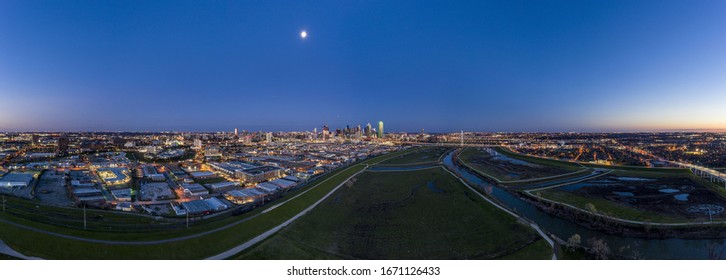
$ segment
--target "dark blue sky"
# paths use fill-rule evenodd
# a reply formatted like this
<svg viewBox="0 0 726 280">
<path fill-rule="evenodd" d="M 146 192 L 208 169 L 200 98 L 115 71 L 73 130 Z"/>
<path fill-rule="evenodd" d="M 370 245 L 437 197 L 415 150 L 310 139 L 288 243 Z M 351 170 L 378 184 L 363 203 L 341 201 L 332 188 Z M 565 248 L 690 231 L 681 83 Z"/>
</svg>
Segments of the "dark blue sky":
<svg viewBox="0 0 726 280">
<path fill-rule="evenodd" d="M 726 1 L 295 1 L 4 1 L 0 1 L 0 130 L 230 130 L 236 127 L 249 130 L 311 130 L 326 123 L 334 127 L 385 120 L 387 131 L 532 131 L 609 131 L 726 128 Z M 299 31 L 308 30 L 309 38 L 301 40 Z"/>
</svg>

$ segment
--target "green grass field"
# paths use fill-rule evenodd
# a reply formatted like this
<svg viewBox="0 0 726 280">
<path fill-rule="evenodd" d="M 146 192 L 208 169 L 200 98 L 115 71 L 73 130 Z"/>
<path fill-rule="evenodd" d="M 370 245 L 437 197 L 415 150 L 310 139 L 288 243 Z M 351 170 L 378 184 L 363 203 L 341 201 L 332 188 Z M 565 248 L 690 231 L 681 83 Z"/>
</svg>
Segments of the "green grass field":
<svg viewBox="0 0 726 280">
<path fill-rule="evenodd" d="M 642 209 L 637 207 L 637 202 L 632 202 L 635 204 L 624 203 L 598 196 L 587 195 L 583 195 L 577 192 L 573 192 L 562 190 L 556 188 L 533 192 L 534 195 L 549 199 L 554 201 L 563 203 L 583 209 L 588 209 L 587 204 L 590 203 L 595 207 L 597 213 L 623 219 L 645 222 L 673 223 L 709 221 L 708 216 L 693 217 L 680 214 L 658 212 L 660 211 Z M 677 180 L 685 178 L 690 179 L 694 186 L 706 189 L 716 196 L 726 197 L 726 190 L 702 178 L 695 176 L 687 169 L 648 169 L 635 171 L 629 170 L 618 170 L 611 173 L 612 176 L 657 179 L 662 180 L 660 182 L 667 182 L 670 180 Z M 724 221 L 719 217 L 713 217 L 713 221 Z M 686 207 L 673 205 L 673 207 Z M 657 185 L 661 183 L 652 183 Z M 658 202 L 662 204 L 666 202 Z"/>
<path fill-rule="evenodd" d="M 542 191 L 537 192 L 539 196 L 555 201 L 565 203 L 582 209 L 586 209 L 586 205 L 590 202 L 594 206 L 598 213 L 618 218 L 644 222 L 660 222 L 664 223 L 685 222 L 693 221 L 688 219 L 670 216 L 655 212 L 636 209 L 623 204 L 611 201 L 606 199 L 594 197 L 586 197 L 564 191 L 553 189 Z"/>
<path fill-rule="evenodd" d="M 519 222 L 513 217 L 489 204 L 467 188 L 459 181 L 441 168 L 427 170 L 410 172 L 370 172 L 359 175 L 353 184 L 342 188 L 309 213 L 275 235 L 239 255 L 239 259 L 497 259 L 550 259 L 553 250 L 534 230 Z"/>
<path fill-rule="evenodd" d="M 286 201 L 286 203 L 268 212 L 224 230 L 191 239 L 152 245 L 111 245 L 74 240 L 37 232 L 5 223 L 0 222 L 0 239 L 14 249 L 26 255 L 50 259 L 201 259 L 217 254 L 242 243 L 283 222 L 306 208 L 351 175 L 364 168 L 363 163 L 373 164 L 390 157 L 398 155 L 398 152 L 369 159 L 350 167 L 332 172 L 326 177 L 331 179 L 326 181 L 322 178 L 312 185 L 299 191 L 310 190 L 292 200 L 293 195 L 289 195 L 282 200 L 269 205 L 263 209 Z M 127 233 L 84 231 L 43 224 L 22 219 L 9 214 L 0 214 L 0 217 L 26 225 L 65 234 L 90 238 L 109 240 L 156 240 L 186 235 L 219 227 L 259 213 L 260 209 L 240 216 L 234 216 L 185 230 L 144 233 Z"/>
<path fill-rule="evenodd" d="M 0 260 L 19 260 L 19 259 L 12 256 L 7 255 L 3 254 L 0 254 Z"/>
<path fill-rule="evenodd" d="M 391 158 L 380 163 L 382 165 L 391 165 L 408 164 L 412 164 L 430 162 L 434 162 L 438 161 L 441 156 L 452 149 L 447 147 L 424 147 L 422 148 L 418 148 L 411 150 L 407 153 L 400 156 Z"/>
<path fill-rule="evenodd" d="M 498 152 L 506 156 L 516 159 L 522 160 L 533 163 L 537 164 L 541 164 L 547 166 L 557 167 L 570 170 L 575 171 L 581 168 L 579 164 L 572 162 L 552 159 L 536 157 L 522 154 L 514 152 L 508 149 L 500 147 L 493 148 Z"/>
</svg>

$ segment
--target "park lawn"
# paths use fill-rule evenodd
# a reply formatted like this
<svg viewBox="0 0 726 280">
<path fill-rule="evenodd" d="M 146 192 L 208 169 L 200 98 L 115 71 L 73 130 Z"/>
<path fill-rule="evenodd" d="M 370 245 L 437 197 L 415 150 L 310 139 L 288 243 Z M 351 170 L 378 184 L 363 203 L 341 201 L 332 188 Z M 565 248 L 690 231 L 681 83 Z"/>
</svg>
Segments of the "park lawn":
<svg viewBox="0 0 726 280">
<path fill-rule="evenodd" d="M 361 174 L 355 179 L 355 183 L 342 188 L 309 213 L 278 233 L 259 244 L 238 255 L 238 259 L 307 259 L 330 258 L 357 259 L 486 259 L 501 258 L 525 250 L 519 257 L 549 259 L 553 251 L 547 246 L 543 252 L 537 252 L 539 247 L 527 248 L 530 243 L 541 238 L 534 230 L 521 223 L 514 217 L 489 204 L 441 168 L 404 172 L 369 172 Z"/>
<path fill-rule="evenodd" d="M 505 256 L 500 259 L 507 260 L 543 260 L 552 258 L 552 249 L 546 240 L 541 238 L 536 241 L 517 251 L 509 255 Z"/>
<path fill-rule="evenodd" d="M 20 260 L 20 259 L 9 255 L 1 254 L 0 255 L 0 260 Z"/>
<path fill-rule="evenodd" d="M 348 177 L 364 168 L 363 164 L 374 164 L 390 156 L 396 156 L 398 152 L 369 159 L 351 167 L 333 172 L 327 181 L 320 181 L 315 185 L 306 188 L 307 192 L 303 193 L 295 199 L 288 199 L 285 204 L 263 214 L 226 229 L 199 237 L 186 240 L 149 245 L 112 245 L 88 242 L 59 237 L 33 231 L 4 223 L 0 223 L 0 238 L 13 249 L 29 256 L 34 256 L 51 259 L 197 259 L 204 258 L 217 254 L 242 243 L 285 221 L 298 213 L 323 196 Z M 110 233 L 106 236 L 119 237 L 129 235 L 138 237 L 142 234 L 128 234 Z M 64 228 L 48 226 L 55 229 L 54 232 L 64 233 L 72 230 Z M 84 237 L 96 238 L 97 233 L 89 232 Z M 180 235 L 188 235 L 190 231 L 174 231 Z M 148 233 L 145 235 L 156 236 L 156 233 Z"/>
<path fill-rule="evenodd" d="M 407 153 L 400 155 L 400 156 L 391 158 L 380 163 L 380 165 L 397 165 L 410 164 L 423 163 L 436 162 L 447 152 L 453 149 L 446 147 L 424 147 L 422 148 L 418 148 L 411 150 Z"/>
</svg>

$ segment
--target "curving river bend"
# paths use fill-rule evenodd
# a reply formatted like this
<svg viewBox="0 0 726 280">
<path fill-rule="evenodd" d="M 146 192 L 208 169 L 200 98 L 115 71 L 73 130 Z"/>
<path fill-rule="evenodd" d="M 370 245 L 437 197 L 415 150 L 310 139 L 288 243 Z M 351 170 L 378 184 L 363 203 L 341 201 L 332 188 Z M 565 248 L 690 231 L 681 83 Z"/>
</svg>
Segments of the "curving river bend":
<svg viewBox="0 0 726 280">
<path fill-rule="evenodd" d="M 536 223 L 544 230 L 563 240 L 567 239 L 574 234 L 580 234 L 584 245 L 587 239 L 593 237 L 605 239 L 612 253 L 621 253 L 620 248 L 626 248 L 622 251 L 622 255 L 633 255 L 633 250 L 637 251 L 637 257 L 644 259 L 709 259 L 709 249 L 716 245 L 719 251 L 726 245 L 726 239 L 680 239 L 676 238 L 666 239 L 650 239 L 623 237 L 606 234 L 581 226 L 573 222 L 550 215 L 504 190 L 483 180 L 478 176 L 469 171 L 454 164 L 452 160 L 453 151 L 444 157 L 444 165 L 459 172 L 466 180 L 476 185 L 484 185 L 491 186 L 493 190 L 491 195 L 520 215 Z"/>
</svg>

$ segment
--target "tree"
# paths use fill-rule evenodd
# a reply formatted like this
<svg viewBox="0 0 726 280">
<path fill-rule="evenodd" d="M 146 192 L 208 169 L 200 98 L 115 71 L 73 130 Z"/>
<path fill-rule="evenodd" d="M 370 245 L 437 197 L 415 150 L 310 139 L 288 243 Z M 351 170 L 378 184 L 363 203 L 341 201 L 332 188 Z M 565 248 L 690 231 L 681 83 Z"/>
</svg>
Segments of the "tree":
<svg viewBox="0 0 726 280">
<path fill-rule="evenodd" d="M 579 234 L 573 234 L 567 241 L 567 245 L 573 252 L 576 247 L 580 246 L 581 242 L 581 238 Z"/>
<path fill-rule="evenodd" d="M 596 213 L 597 213 L 597 209 L 596 208 L 592 203 L 588 202 L 585 206 L 586 209 L 591 212 Z"/>
<path fill-rule="evenodd" d="M 607 242 L 603 239 L 593 237 L 589 239 L 588 238 L 588 243 L 592 252 L 597 258 L 598 259 L 606 260 L 608 255 L 610 254 L 610 249 L 608 246 Z"/>
</svg>

